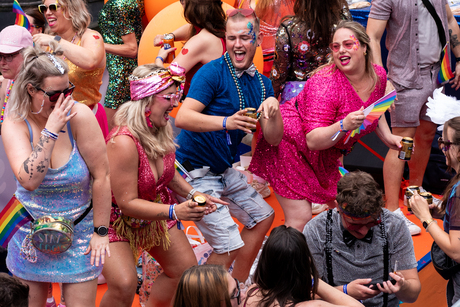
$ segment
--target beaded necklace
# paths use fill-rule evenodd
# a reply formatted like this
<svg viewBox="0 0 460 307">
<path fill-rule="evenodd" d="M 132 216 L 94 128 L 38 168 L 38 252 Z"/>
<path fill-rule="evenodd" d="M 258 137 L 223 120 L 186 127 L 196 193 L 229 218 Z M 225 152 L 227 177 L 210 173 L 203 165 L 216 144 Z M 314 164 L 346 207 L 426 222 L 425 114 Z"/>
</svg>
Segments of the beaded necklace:
<svg viewBox="0 0 460 307">
<path fill-rule="evenodd" d="M 239 98 L 239 104 L 240 110 L 242 110 L 246 107 L 245 102 L 245 98 L 243 93 L 241 87 L 238 77 L 236 75 L 235 69 L 233 65 L 229 56 L 228 52 L 226 52 L 224 56 L 227 66 L 228 66 L 236 86 Z M 261 103 L 265 100 L 266 92 L 265 86 L 263 82 L 262 78 L 259 72 L 257 71 L 256 70 L 256 74 L 259 80 L 261 86 L 262 92 L 261 99 Z M 258 119 L 259 119 L 261 115 L 260 112 L 257 118 Z"/>
<path fill-rule="evenodd" d="M 4 120 L 4 116 L 5 110 L 10 93 L 14 83 L 14 80 L 11 80 L 10 83 L 10 85 L 6 93 L 4 103 L 1 111 L 0 120 L 0 124 L 2 124 Z"/>
</svg>

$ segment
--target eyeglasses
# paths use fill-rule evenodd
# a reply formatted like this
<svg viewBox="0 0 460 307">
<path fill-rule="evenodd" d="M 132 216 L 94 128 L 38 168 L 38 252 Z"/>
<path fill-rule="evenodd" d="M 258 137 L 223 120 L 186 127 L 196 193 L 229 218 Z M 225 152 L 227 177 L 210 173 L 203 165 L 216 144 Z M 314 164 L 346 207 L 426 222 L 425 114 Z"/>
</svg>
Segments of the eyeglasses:
<svg viewBox="0 0 460 307">
<path fill-rule="evenodd" d="M 42 4 L 38 5 L 38 9 L 41 14 L 45 14 L 48 9 L 53 12 L 55 12 L 58 8 L 62 7 L 60 5 L 56 3 L 53 3 L 48 6 L 47 6 L 44 4 Z"/>
<path fill-rule="evenodd" d="M 0 60 L 1 62 L 4 58 L 4 60 L 9 63 L 12 62 L 13 58 L 17 56 L 20 52 L 19 51 L 14 53 L 8 54 L 0 54 Z"/>
<path fill-rule="evenodd" d="M 254 14 L 254 10 L 250 9 L 231 9 L 226 11 L 227 17 L 231 17 L 239 13 L 246 17 L 250 16 L 250 15 Z"/>
<path fill-rule="evenodd" d="M 170 100 L 171 106 L 173 106 L 175 102 L 178 102 L 182 96 L 183 91 L 177 91 L 176 93 L 172 94 L 165 95 L 161 95 L 157 94 L 153 96 L 158 96 L 163 98 L 167 100 Z"/>
<path fill-rule="evenodd" d="M 30 27 L 37 28 L 35 29 L 42 28 L 42 26 L 38 26 L 36 25 L 30 24 Z"/>
<path fill-rule="evenodd" d="M 442 137 L 439 137 L 437 141 L 438 141 L 438 145 L 439 149 L 444 150 L 442 151 L 447 151 L 449 150 L 451 145 L 459 145 L 459 144 L 448 141 L 450 140 L 444 141 Z"/>
<path fill-rule="evenodd" d="M 345 217 L 343 219 L 347 225 L 346 224 L 346 229 L 352 231 L 357 231 L 361 229 L 363 227 L 371 228 L 380 224 L 381 222 L 381 218 L 379 215 L 378 219 L 375 220 L 365 224 L 356 224 L 351 222 L 347 220 L 348 215 L 347 217 L 344 213 Z"/>
<path fill-rule="evenodd" d="M 330 49 L 334 52 L 338 52 L 340 50 L 340 46 L 342 46 L 346 49 L 351 50 L 355 44 L 355 41 L 354 41 L 350 39 L 348 40 L 344 40 L 342 43 L 334 42 L 329 45 Z"/>
<path fill-rule="evenodd" d="M 65 98 L 71 95 L 73 92 L 75 88 L 74 83 L 73 85 L 70 81 L 69 83 L 70 87 L 62 91 L 58 91 L 48 92 L 45 91 L 39 87 L 36 87 L 36 89 L 41 91 L 48 96 L 50 101 L 52 102 L 56 102 L 59 98 L 61 94 L 64 94 L 64 98 Z"/>
<path fill-rule="evenodd" d="M 236 291 L 237 289 L 236 293 L 233 293 L 231 297 L 229 298 L 231 299 L 235 299 L 236 297 L 238 305 L 240 305 L 241 302 L 240 301 L 241 298 L 240 297 L 241 292 L 240 289 L 239 281 L 235 278 L 234 279 L 236 283 Z"/>
</svg>

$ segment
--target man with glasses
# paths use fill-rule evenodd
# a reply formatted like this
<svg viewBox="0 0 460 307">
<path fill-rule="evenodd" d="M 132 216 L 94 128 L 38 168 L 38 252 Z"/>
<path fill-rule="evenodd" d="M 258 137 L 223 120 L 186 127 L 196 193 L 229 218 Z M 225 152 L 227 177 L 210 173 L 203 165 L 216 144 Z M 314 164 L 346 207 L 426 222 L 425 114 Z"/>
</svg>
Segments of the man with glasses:
<svg viewBox="0 0 460 307">
<path fill-rule="evenodd" d="M 274 211 L 248 183 L 246 177 L 231 167 L 237 152 L 237 148 L 244 136 L 256 128 L 257 119 L 247 117 L 245 108 L 253 108 L 258 111 L 264 138 L 272 145 L 277 145 L 281 140 L 283 133 L 283 125 L 278 103 L 269 79 L 257 72 L 253 60 L 257 48 L 262 40 L 259 30 L 259 20 L 251 9 L 235 9 L 227 12 L 226 37 L 227 52 L 221 57 L 204 65 L 194 76 L 187 97 L 177 115 L 175 123 L 178 127 L 183 129 L 178 137 L 179 147 L 176 152 L 176 157 L 185 167 L 190 166 L 190 183 L 194 188 L 189 194 L 190 199 L 196 191 L 205 192 L 228 202 L 228 206 L 217 205 L 217 210 L 203 218 L 197 225 L 214 250 L 207 263 L 221 264 L 228 268 L 235 259 L 233 276 L 242 282 L 246 281 L 252 264 L 259 250 L 265 235 L 272 223 Z M 241 235 L 237 225 L 230 216 L 237 218 L 244 226 Z"/>
<path fill-rule="evenodd" d="M 367 173 L 359 171 L 344 175 L 337 184 L 336 208 L 322 213 L 308 223 L 303 231 L 312 254 L 320 277 L 326 282 L 347 294 L 358 300 L 363 300 L 364 306 L 399 306 L 399 301 L 411 303 L 416 301 L 421 289 L 421 285 L 417 271 L 417 267 L 411 235 L 402 218 L 388 210 L 382 208 L 384 204 L 382 193 L 374 179 Z"/>
<path fill-rule="evenodd" d="M 23 61 L 22 50 L 27 47 L 33 46 L 33 40 L 32 36 L 28 30 L 20 26 L 14 25 L 4 28 L 0 33 L 0 71 L 4 78 L 0 91 L 0 97 L 3 107 L 1 113 L 1 118 L 0 120 L 2 123 L 7 101 L 16 77 L 20 71 Z"/>
</svg>

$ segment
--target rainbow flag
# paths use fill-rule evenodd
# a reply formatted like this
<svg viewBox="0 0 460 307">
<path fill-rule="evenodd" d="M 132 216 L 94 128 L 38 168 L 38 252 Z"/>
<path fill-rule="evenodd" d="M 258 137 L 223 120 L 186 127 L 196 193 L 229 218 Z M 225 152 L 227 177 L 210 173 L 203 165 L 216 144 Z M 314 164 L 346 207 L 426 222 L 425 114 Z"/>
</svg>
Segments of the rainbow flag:
<svg viewBox="0 0 460 307">
<path fill-rule="evenodd" d="M 356 136 L 354 135 L 359 134 L 361 130 L 365 130 L 367 126 L 372 124 L 379 119 L 382 114 L 392 105 L 396 97 L 396 92 L 394 89 L 393 91 L 384 96 L 374 103 L 366 108 L 364 111 L 365 116 L 366 116 L 364 121 L 361 126 L 354 130 L 350 131 L 346 134 L 346 139 L 344 143 L 346 144 L 350 138 Z"/>
<path fill-rule="evenodd" d="M 449 44 L 448 42 L 444 48 L 443 47 L 442 53 L 442 57 L 441 66 L 439 71 L 437 80 L 439 84 L 443 84 L 443 83 L 448 81 L 454 77 L 454 75 L 451 69 L 450 56 L 449 57 L 450 53 Z"/>
<path fill-rule="evenodd" d="M 175 168 L 184 179 L 187 177 L 191 180 L 193 179 L 189 174 L 187 171 L 177 159 L 175 161 Z"/>
<path fill-rule="evenodd" d="M 6 206 L 0 213 L 0 245 L 5 248 L 7 248 L 8 243 L 19 228 L 28 222 L 33 220 L 32 216 L 31 216 L 19 201 L 13 196 Z"/>
<path fill-rule="evenodd" d="M 30 30 L 30 25 L 25 13 L 22 9 L 20 5 L 17 1 L 18 0 L 14 0 L 13 7 L 13 12 L 17 13 L 16 14 L 15 26 L 16 25 L 18 25 L 24 27 L 28 30 Z"/>
<path fill-rule="evenodd" d="M 342 177 L 346 174 L 350 172 L 343 167 L 339 166 L 339 172 Z"/>
</svg>

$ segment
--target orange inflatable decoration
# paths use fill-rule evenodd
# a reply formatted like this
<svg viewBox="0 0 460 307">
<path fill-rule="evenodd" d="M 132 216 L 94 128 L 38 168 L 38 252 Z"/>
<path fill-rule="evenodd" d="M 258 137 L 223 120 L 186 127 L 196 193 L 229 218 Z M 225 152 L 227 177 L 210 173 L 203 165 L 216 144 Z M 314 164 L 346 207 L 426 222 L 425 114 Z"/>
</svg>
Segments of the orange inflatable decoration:
<svg viewBox="0 0 460 307">
<path fill-rule="evenodd" d="M 187 23 L 183 16 L 183 8 L 179 2 L 175 2 L 165 8 L 152 19 L 144 31 L 139 44 L 138 57 L 138 65 L 148 64 L 154 62 L 160 48 L 153 45 L 154 37 L 159 34 L 169 33 Z M 254 63 L 261 74 L 263 71 L 263 57 L 261 48 L 258 46 L 254 59 Z M 177 49 L 175 52 L 177 57 L 184 43 L 175 41 L 175 46 Z M 223 3 L 223 8 L 225 12 L 226 10 L 234 8 L 226 3 Z"/>
<path fill-rule="evenodd" d="M 175 0 L 144 0 L 145 12 L 146 18 L 147 16 L 148 21 L 152 20 L 158 13 L 171 4 L 175 3 L 175 2 L 179 3 L 179 1 Z M 223 2 L 227 3 L 233 7 L 235 6 L 236 0 L 223 0 Z"/>
</svg>

